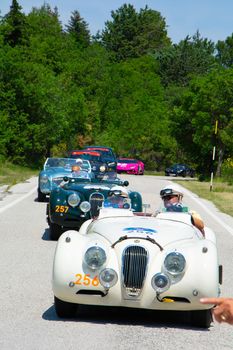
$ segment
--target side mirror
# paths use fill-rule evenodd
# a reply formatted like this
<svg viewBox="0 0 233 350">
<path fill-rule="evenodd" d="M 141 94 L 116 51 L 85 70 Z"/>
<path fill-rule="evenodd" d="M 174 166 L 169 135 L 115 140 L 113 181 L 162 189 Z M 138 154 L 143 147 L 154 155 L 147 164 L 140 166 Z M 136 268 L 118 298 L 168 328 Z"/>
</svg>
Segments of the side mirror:
<svg viewBox="0 0 233 350">
<path fill-rule="evenodd" d="M 63 179 L 66 183 L 67 182 L 69 181 L 69 178 L 66 176 L 64 176 Z"/>
<path fill-rule="evenodd" d="M 125 180 L 123 183 L 123 185 L 127 187 L 129 185 L 129 181 Z"/>
</svg>

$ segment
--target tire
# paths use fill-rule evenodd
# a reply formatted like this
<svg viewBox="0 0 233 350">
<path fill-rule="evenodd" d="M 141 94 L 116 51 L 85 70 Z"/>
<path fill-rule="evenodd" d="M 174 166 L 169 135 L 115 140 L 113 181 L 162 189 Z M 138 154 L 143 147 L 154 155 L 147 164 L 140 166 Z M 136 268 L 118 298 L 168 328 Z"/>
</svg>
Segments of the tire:
<svg viewBox="0 0 233 350">
<path fill-rule="evenodd" d="M 46 198 L 46 194 L 42 193 L 39 189 L 38 187 L 38 197 L 37 198 L 38 202 L 45 202 Z"/>
<path fill-rule="evenodd" d="M 61 226 L 58 225 L 54 223 L 50 222 L 50 236 L 51 240 L 58 240 L 61 235 L 64 231 Z"/>
<path fill-rule="evenodd" d="M 195 327 L 205 328 L 209 328 L 213 320 L 212 316 L 211 309 L 207 309 L 209 310 L 205 310 L 191 311 L 190 320 L 191 325 Z"/>
<path fill-rule="evenodd" d="M 54 296 L 54 304 L 56 313 L 58 317 L 63 318 L 71 318 L 75 316 L 77 311 L 78 304 L 66 302 L 61 300 Z"/>
</svg>

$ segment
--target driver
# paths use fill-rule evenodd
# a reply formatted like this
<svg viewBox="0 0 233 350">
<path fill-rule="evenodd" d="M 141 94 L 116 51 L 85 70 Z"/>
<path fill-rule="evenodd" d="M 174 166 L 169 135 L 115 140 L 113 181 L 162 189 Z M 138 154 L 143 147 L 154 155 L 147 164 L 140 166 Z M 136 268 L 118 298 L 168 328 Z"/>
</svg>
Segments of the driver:
<svg viewBox="0 0 233 350">
<path fill-rule="evenodd" d="M 171 185 L 164 187 L 160 192 L 160 196 L 164 203 L 164 207 L 165 207 L 167 211 L 182 212 L 183 208 L 184 207 L 182 202 L 183 194 L 175 185 Z"/>
<path fill-rule="evenodd" d="M 160 196 L 163 201 L 164 205 L 164 206 L 168 212 L 182 212 L 184 207 L 183 203 L 182 202 L 183 196 L 184 196 L 179 187 L 173 184 L 172 184 L 163 188 L 160 192 Z M 204 235 L 204 224 L 203 220 L 200 215 L 196 212 L 194 211 L 190 211 L 189 213 L 191 216 L 191 221 L 194 226 L 196 226 Z"/>
</svg>

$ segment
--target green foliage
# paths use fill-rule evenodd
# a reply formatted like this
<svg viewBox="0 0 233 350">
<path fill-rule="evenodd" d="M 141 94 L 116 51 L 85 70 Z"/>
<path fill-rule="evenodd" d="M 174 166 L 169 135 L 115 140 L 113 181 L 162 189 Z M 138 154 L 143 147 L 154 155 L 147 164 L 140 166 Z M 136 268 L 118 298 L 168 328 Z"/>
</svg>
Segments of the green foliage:
<svg viewBox="0 0 233 350">
<path fill-rule="evenodd" d="M 223 179 L 231 185 L 233 185 L 233 159 L 231 158 L 227 158 L 223 163 L 222 168 L 222 172 L 221 172 Z"/>
<path fill-rule="evenodd" d="M 214 49 L 215 51 L 214 43 L 205 38 L 201 38 L 201 37 L 198 31 L 192 38 L 188 36 L 178 44 L 165 48 L 161 50 L 154 55 L 160 64 L 160 68 L 159 73 L 161 77 L 163 83 L 166 87 L 170 84 L 174 84 L 182 86 L 187 86 L 192 77 L 199 75 L 203 75 L 209 72 L 210 70 L 215 64 Z"/>
<path fill-rule="evenodd" d="M 86 47 L 90 45 L 90 32 L 89 32 L 87 23 L 81 17 L 79 12 L 78 11 L 74 11 L 70 19 L 69 24 L 65 27 L 67 27 L 67 32 L 72 35 L 77 43 L 82 47 Z"/>
<path fill-rule="evenodd" d="M 217 55 L 216 56 L 220 64 L 224 67 L 232 67 L 233 63 L 233 32 L 232 35 L 228 37 L 227 37 L 225 41 L 218 41 L 216 45 L 217 53 Z"/>
<path fill-rule="evenodd" d="M 170 44 L 170 39 L 167 37 L 166 24 L 164 19 L 158 11 L 151 10 L 146 7 L 137 13 L 132 4 L 124 4 L 117 10 L 111 12 L 112 20 L 105 23 L 105 27 L 100 36 L 100 41 L 108 51 L 112 52 L 114 58 L 118 61 L 124 60 L 128 58 L 135 58 L 165 47 Z"/>
<path fill-rule="evenodd" d="M 169 124 L 166 107 L 163 101 L 163 91 L 159 79 L 156 74 L 156 65 L 154 60 L 150 57 L 142 57 L 144 58 L 130 60 L 117 64 L 110 68 L 109 77 L 103 90 L 104 94 L 104 99 L 100 114 L 101 116 L 101 128 L 96 136 L 97 143 L 108 144 L 114 148 L 119 155 L 130 155 L 136 157 L 143 157 L 149 153 L 154 161 L 154 167 L 156 166 L 155 161 L 160 162 L 166 158 L 167 152 L 175 142 L 169 132 Z"/>
<path fill-rule="evenodd" d="M 15 46 L 23 43 L 25 26 L 25 16 L 21 11 L 22 7 L 18 4 L 17 0 L 12 0 L 12 3 L 10 7 L 10 11 L 4 16 L 4 18 L 2 30 L 5 44 L 8 44 L 13 47 Z"/>
<path fill-rule="evenodd" d="M 47 156 L 53 155 L 64 156 L 69 149 L 82 147 L 88 144 L 105 144 L 114 148 L 118 155 L 135 157 L 144 160 L 147 169 L 162 171 L 164 167 L 175 162 L 186 162 L 196 168 L 204 179 L 212 166 L 220 174 L 223 163 L 222 175 L 227 176 L 226 159 L 232 157 L 233 145 L 232 136 L 233 120 L 232 115 L 233 111 L 232 98 L 233 93 L 232 50 L 232 36 L 215 46 L 211 41 L 201 38 L 198 32 L 191 38 L 187 37 L 176 45 L 172 45 L 167 35 L 165 20 L 160 13 L 146 7 L 137 12 L 133 6 L 125 4 L 111 14 L 113 19 L 105 24 L 105 29 L 91 41 L 87 24 L 78 11 L 74 11 L 67 26 L 67 30 L 63 30 L 57 9 L 53 9 L 46 3 L 39 8 L 33 8 L 28 15 L 24 15 L 18 2 L 14 0 L 8 14 L 0 20 L 0 159 L 8 159 L 24 165 L 41 166 Z M 211 164 L 213 144 L 217 147 L 215 164 Z M 214 135 L 215 120 L 218 120 L 218 134 Z M 216 48 L 217 56 L 213 56 Z"/>
<path fill-rule="evenodd" d="M 183 95 L 180 105 L 174 108 L 173 129 L 179 139 L 179 143 L 192 158 L 195 163 L 199 164 L 199 168 L 200 172 L 204 172 L 209 171 L 212 165 L 212 159 L 211 161 L 213 147 L 216 146 L 217 154 L 217 161 L 221 162 L 220 153 L 224 154 L 224 157 L 228 157 L 233 152 L 232 134 L 232 122 L 233 102 L 232 98 L 233 90 L 233 69 L 227 70 L 214 70 L 204 77 L 194 79 L 191 83 L 189 88 Z M 216 121 L 218 121 L 218 130 L 215 136 L 215 129 Z"/>
</svg>

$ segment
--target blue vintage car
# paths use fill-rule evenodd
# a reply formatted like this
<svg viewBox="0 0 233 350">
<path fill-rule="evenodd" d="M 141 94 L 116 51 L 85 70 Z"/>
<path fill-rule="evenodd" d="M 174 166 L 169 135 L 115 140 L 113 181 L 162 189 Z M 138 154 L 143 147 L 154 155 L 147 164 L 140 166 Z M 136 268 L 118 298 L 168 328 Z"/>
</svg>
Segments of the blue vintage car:
<svg viewBox="0 0 233 350">
<path fill-rule="evenodd" d="M 73 165 L 76 165 L 77 161 L 76 159 L 66 158 L 59 158 L 51 157 L 47 158 L 44 164 L 43 169 L 39 174 L 38 181 L 38 201 L 41 202 L 45 201 L 47 195 L 50 195 L 51 191 L 59 185 L 62 181 L 64 176 L 71 174 Z M 91 174 L 91 166 L 89 160 L 82 160 L 82 169 Z"/>
<path fill-rule="evenodd" d="M 111 177 L 109 173 L 108 177 L 101 179 L 82 177 L 64 177 L 63 182 L 56 189 L 52 190 L 47 208 L 47 219 L 50 229 L 50 238 L 53 240 L 57 240 L 63 232 L 69 229 L 79 230 L 80 226 L 87 220 L 93 218 L 93 219 L 98 215 L 98 211 L 105 199 L 112 195 L 118 195 L 126 200 L 126 196 L 129 200 L 131 209 L 136 212 L 142 212 L 142 196 L 137 192 L 125 189 L 129 185 L 128 181 L 121 181 L 120 179 Z"/>
</svg>

